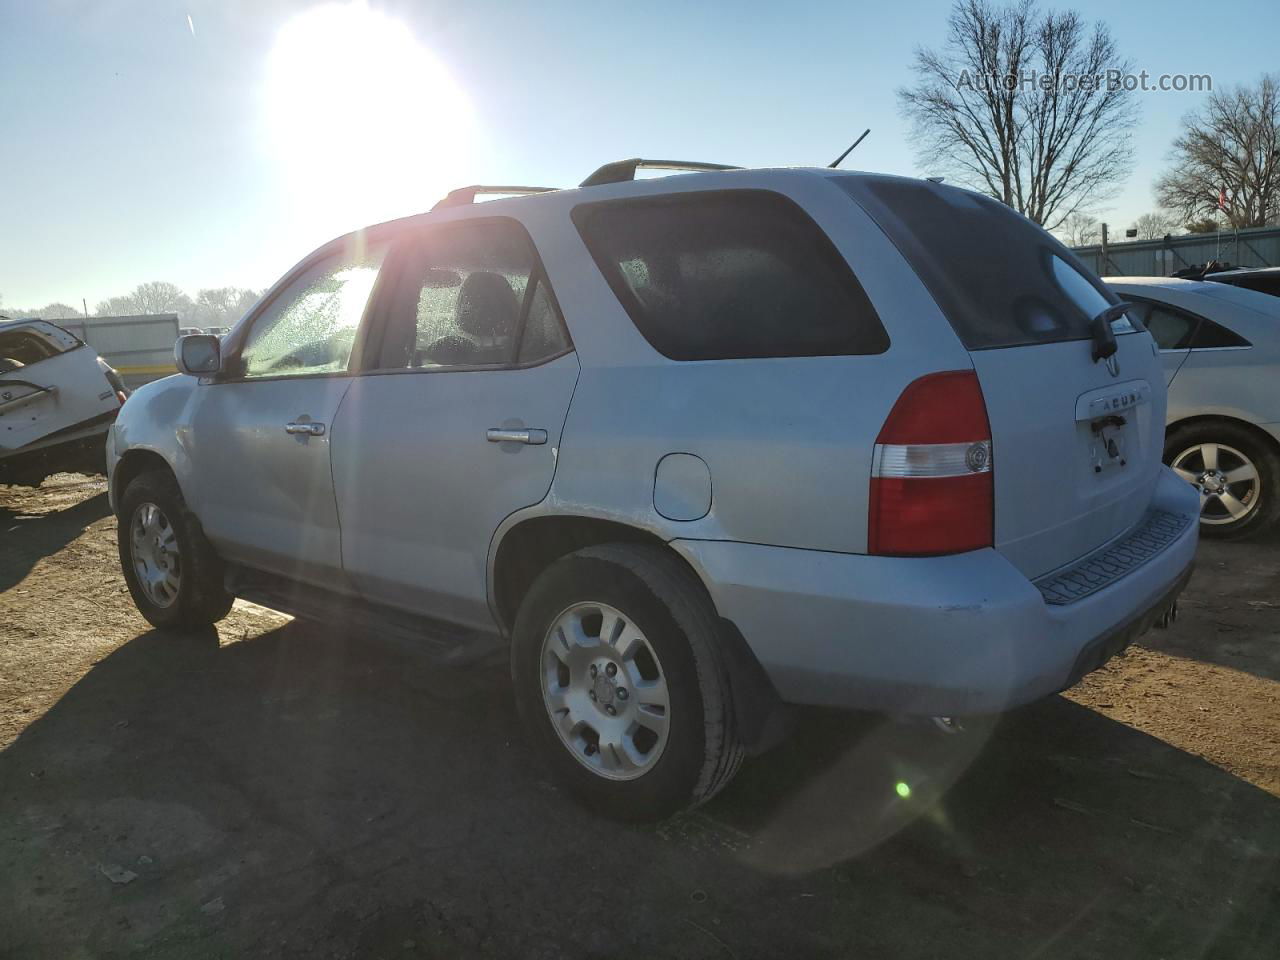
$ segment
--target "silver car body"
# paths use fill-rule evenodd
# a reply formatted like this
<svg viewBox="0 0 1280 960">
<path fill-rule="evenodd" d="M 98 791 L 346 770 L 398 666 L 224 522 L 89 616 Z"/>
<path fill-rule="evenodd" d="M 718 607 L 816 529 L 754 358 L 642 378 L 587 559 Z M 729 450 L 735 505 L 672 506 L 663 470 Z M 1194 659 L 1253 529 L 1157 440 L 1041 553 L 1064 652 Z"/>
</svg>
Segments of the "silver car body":
<svg viewBox="0 0 1280 960">
<path fill-rule="evenodd" d="M 500 370 L 412 373 L 363 370 L 340 376 L 241 382 L 174 377 L 141 388 L 123 410 L 109 445 L 114 505 L 139 456 L 164 460 L 214 545 L 228 560 L 398 609 L 502 634 L 511 630 L 512 599 L 501 594 L 504 543 L 532 523 L 591 520 L 660 540 L 685 559 L 786 700 L 924 714 L 957 714 L 1004 709 L 1061 690 L 1169 603 L 1190 570 L 1196 543 L 1197 497 L 1160 464 L 1166 398 L 1159 360 L 1147 333 L 1120 332 L 1113 366 L 1093 361 L 1087 339 L 995 350 L 967 350 L 906 257 L 836 179 L 855 175 L 824 170 L 749 170 L 670 177 L 449 207 L 404 223 L 417 228 L 483 218 L 514 218 L 532 238 L 572 337 L 572 350 L 536 366 Z M 576 205 L 613 199 L 743 189 L 771 191 L 791 199 L 817 224 L 855 271 L 892 343 L 877 355 L 676 361 L 658 352 L 636 328 L 594 262 L 571 218 Z M 878 433 L 903 389 L 926 373 L 976 370 L 985 396 L 996 462 L 994 546 L 944 557 L 868 556 L 868 488 Z M 1103 472 L 1090 464 L 1091 410 L 1130 397 L 1127 466 Z M 487 442 L 493 430 L 545 431 L 545 443 Z M 236 352 L 256 309 L 227 336 L 223 351 Z M 324 434 L 285 433 L 286 423 L 322 423 Z"/>
</svg>

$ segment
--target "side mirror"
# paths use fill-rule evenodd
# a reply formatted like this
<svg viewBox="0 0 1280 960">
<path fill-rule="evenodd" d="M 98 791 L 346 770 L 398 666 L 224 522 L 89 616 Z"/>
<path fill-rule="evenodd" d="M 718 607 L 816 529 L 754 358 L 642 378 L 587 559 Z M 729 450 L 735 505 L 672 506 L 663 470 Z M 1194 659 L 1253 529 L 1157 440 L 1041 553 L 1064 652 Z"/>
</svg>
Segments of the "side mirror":
<svg viewBox="0 0 1280 960">
<path fill-rule="evenodd" d="M 205 334 L 194 334 L 180 337 L 175 344 L 175 363 L 181 373 L 193 376 L 206 376 L 215 374 L 219 371 L 221 362 L 219 337 Z"/>
</svg>

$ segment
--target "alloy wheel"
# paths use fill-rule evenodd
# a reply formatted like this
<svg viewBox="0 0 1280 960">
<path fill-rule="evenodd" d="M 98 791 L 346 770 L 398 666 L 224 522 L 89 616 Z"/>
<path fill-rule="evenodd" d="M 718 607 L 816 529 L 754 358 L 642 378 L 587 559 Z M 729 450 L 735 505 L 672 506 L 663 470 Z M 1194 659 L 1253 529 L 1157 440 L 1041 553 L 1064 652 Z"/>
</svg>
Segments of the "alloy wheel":
<svg viewBox="0 0 1280 960">
<path fill-rule="evenodd" d="M 173 524 L 155 503 L 144 502 L 135 509 L 130 524 L 131 559 L 138 582 L 149 601 L 159 607 L 168 607 L 174 603 L 179 593 L 182 571 L 180 553 Z"/>
<path fill-rule="evenodd" d="M 555 618 L 543 641 L 540 661 L 544 704 L 560 739 L 578 761 L 598 775 L 611 780 L 632 780 L 650 771 L 667 746 L 670 720 L 670 703 L 666 678 L 653 647 L 643 633 L 623 612 L 603 603 L 582 602 L 572 605 Z"/>
<path fill-rule="evenodd" d="M 1248 456 L 1237 449 L 1220 443 L 1205 442 L 1187 448 L 1173 458 L 1171 465 L 1176 474 L 1199 490 L 1201 503 L 1201 522 L 1210 525 L 1224 525 L 1240 522 L 1257 508 L 1261 490 L 1261 481 L 1257 467 Z"/>
</svg>

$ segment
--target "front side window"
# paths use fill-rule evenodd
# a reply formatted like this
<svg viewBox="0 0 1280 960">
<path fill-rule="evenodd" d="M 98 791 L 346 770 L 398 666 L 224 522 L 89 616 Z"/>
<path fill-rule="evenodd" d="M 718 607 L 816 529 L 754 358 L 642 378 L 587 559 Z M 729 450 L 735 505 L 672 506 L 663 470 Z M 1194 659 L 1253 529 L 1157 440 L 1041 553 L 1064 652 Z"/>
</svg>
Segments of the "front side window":
<svg viewBox="0 0 1280 960">
<path fill-rule="evenodd" d="M 759 190 L 736 190 L 611 201 L 578 206 L 572 218 L 601 271 L 640 332 L 660 352 L 675 360 L 698 360 L 874 354 L 888 349 L 888 338 L 870 302 L 847 263 L 812 219 L 790 200 L 778 194 Z"/>
<path fill-rule="evenodd" d="M 492 367 L 535 363 L 566 352 L 570 345 L 561 317 L 532 244 L 522 227 L 514 221 L 498 220 L 441 227 L 419 239 L 405 257 L 400 294 L 412 314 L 412 326 L 406 336 L 390 336 L 378 367 L 419 369 Z"/>
<path fill-rule="evenodd" d="M 321 260 L 305 270 L 255 320 L 240 355 L 243 377 L 250 379 L 346 372 L 358 329 L 385 253 L 385 245 L 360 246 Z"/>
</svg>

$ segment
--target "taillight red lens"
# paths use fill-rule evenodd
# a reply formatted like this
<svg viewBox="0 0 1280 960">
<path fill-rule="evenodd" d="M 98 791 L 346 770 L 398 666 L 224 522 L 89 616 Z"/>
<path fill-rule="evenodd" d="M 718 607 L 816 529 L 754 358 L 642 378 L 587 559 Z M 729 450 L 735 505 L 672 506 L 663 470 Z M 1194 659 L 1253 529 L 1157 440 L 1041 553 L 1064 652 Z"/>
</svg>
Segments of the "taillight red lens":
<svg viewBox="0 0 1280 960">
<path fill-rule="evenodd" d="M 974 371 L 950 371 L 921 377 L 906 388 L 891 411 L 877 439 L 870 488 L 868 527 L 868 550 L 871 554 L 910 556 L 950 554 L 993 545 L 994 499 L 990 429 L 980 385 Z"/>
</svg>

